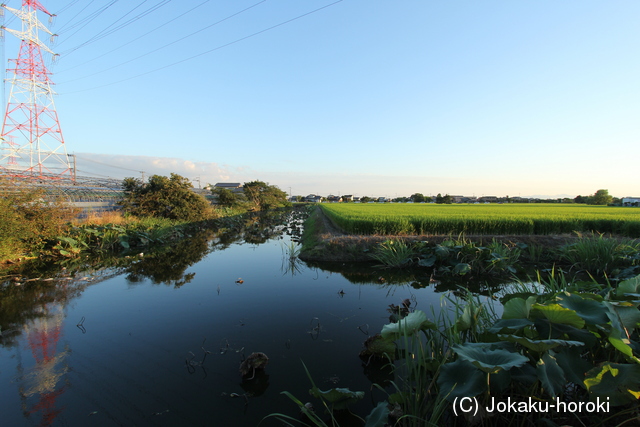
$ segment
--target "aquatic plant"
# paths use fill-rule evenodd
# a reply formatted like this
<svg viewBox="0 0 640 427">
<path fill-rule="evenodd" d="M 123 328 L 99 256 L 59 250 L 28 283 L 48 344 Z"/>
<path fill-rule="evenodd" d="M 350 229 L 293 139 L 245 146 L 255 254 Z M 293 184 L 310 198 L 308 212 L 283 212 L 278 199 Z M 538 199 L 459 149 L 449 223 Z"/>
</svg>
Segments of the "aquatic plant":
<svg viewBox="0 0 640 427">
<path fill-rule="evenodd" d="M 564 246 L 560 249 L 561 258 L 571 264 L 577 269 L 584 270 L 594 275 L 610 275 L 617 270 L 627 267 L 640 265 L 640 242 L 632 239 L 619 239 L 611 237 L 605 237 L 601 234 L 597 235 L 592 234 L 588 236 L 582 236 L 578 241 Z"/>
<path fill-rule="evenodd" d="M 298 399 L 290 393 L 286 391 L 280 393 L 285 395 L 297 405 L 301 415 L 304 420 L 318 427 L 339 426 L 336 416 L 334 411 L 348 411 L 349 406 L 361 400 L 364 396 L 364 392 L 359 391 L 357 392 L 352 391 L 347 388 L 334 388 L 327 390 L 320 390 L 315 383 L 306 365 L 302 362 L 307 377 L 311 383 L 312 387 L 309 392 L 312 396 L 320 400 L 328 415 L 330 424 L 329 424 L 313 409 L 313 405 L 309 403 L 304 404 Z M 289 426 L 294 426 L 289 421 L 299 424 L 300 420 L 285 414 L 279 413 L 273 413 L 264 417 L 261 422 L 268 418 L 274 417 Z M 383 427 L 385 424 L 373 423 L 375 409 L 374 408 L 372 421 L 370 422 L 368 416 L 366 427 Z M 351 413 L 349 414 L 360 421 L 366 422 L 361 418 Z"/>
<path fill-rule="evenodd" d="M 417 256 L 412 247 L 403 240 L 387 240 L 377 245 L 370 257 L 379 262 L 382 266 L 389 267 L 404 267 L 410 265 Z"/>
</svg>

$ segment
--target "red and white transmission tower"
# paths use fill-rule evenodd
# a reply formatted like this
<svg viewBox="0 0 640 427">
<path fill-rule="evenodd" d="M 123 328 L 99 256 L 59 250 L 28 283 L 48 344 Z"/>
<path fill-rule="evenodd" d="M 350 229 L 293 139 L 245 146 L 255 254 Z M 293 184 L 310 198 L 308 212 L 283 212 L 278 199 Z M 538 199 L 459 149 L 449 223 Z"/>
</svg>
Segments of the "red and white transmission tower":
<svg viewBox="0 0 640 427">
<path fill-rule="evenodd" d="M 17 60 L 10 60 L 16 67 L 6 70 L 14 74 L 10 82 L 11 88 L 0 136 L 1 145 L 0 172 L 13 175 L 31 177 L 41 179 L 73 178 L 72 169 L 66 149 L 53 99 L 51 75 L 44 63 L 42 50 L 56 56 L 39 38 L 39 31 L 55 36 L 36 18 L 38 10 L 53 17 L 37 0 L 23 0 L 21 10 L 15 9 L 4 4 L 0 5 L 22 20 L 22 31 L 2 27 L 21 40 L 20 49 Z"/>
</svg>

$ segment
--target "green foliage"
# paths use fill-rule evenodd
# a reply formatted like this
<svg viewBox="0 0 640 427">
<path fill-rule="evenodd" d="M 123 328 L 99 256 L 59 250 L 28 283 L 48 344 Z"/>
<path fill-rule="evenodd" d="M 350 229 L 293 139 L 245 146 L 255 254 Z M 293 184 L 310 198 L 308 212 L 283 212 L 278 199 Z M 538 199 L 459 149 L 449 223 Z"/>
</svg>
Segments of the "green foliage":
<svg viewBox="0 0 640 427">
<path fill-rule="evenodd" d="M 421 193 L 415 193 L 411 195 L 410 198 L 414 203 L 421 203 L 426 201 L 425 196 Z"/>
<path fill-rule="evenodd" d="M 402 240 L 388 240 L 379 244 L 371 255 L 372 258 L 381 264 L 386 267 L 404 267 L 410 265 L 413 261 L 413 259 L 416 255 L 412 247 Z"/>
<path fill-rule="evenodd" d="M 58 197 L 45 194 L 44 191 L 31 187 L 23 187 L 10 180 L 2 180 L 0 184 L 4 191 L 0 200 L 0 260 L 15 258 L 41 250 L 46 242 L 62 232 L 67 223 L 74 217 L 76 212 L 68 206 Z"/>
<path fill-rule="evenodd" d="M 576 242 L 565 246 L 561 249 L 561 257 L 566 261 L 578 269 L 586 271 L 593 275 L 600 275 L 604 274 L 611 275 L 618 270 L 628 267 L 640 264 L 640 242 L 629 239 L 625 239 L 607 238 L 602 235 L 582 237 Z"/>
<path fill-rule="evenodd" d="M 440 244 L 430 245 L 424 241 L 410 243 L 401 239 L 389 239 L 376 246 L 370 257 L 385 267 L 409 267 L 417 264 L 422 267 L 434 267 L 439 274 L 446 274 L 463 276 L 471 273 L 480 274 L 510 274 L 516 272 L 516 265 L 520 257 L 521 251 L 520 247 L 494 241 L 487 246 L 482 246 L 462 237 L 456 239 L 447 239 Z"/>
<path fill-rule="evenodd" d="M 493 397 L 523 400 L 532 395 L 541 396 L 542 391 L 551 398 L 563 399 L 571 389 L 570 382 L 580 387 L 573 391 L 571 399 L 585 401 L 609 397 L 612 407 L 633 404 L 640 396 L 640 361 L 638 357 L 640 346 L 639 330 L 640 324 L 639 299 L 634 296 L 640 276 L 620 283 L 618 292 L 605 288 L 599 293 L 580 292 L 575 287 L 541 294 L 531 293 L 527 296 L 505 295 L 503 316 L 481 334 L 482 340 L 453 346 L 453 350 L 460 357 L 445 364 L 438 379 L 439 392 L 451 400 L 456 397 L 480 396 L 488 390 L 484 383 L 491 383 L 481 373 L 494 375 L 499 369 L 506 372 L 501 393 L 496 393 L 495 387 L 491 388 Z M 461 359 L 470 364 L 461 363 Z"/>
<path fill-rule="evenodd" d="M 226 188 L 212 188 L 211 193 L 217 196 L 217 201 L 218 205 L 225 207 L 232 207 L 236 206 L 240 203 L 240 199 L 238 195 L 232 191 Z"/>
<path fill-rule="evenodd" d="M 611 203 L 613 199 L 613 198 L 606 189 L 599 189 L 595 194 L 590 197 L 589 204 L 600 205 L 607 205 Z"/>
<path fill-rule="evenodd" d="M 170 177 L 154 175 L 149 178 L 148 183 L 144 183 L 139 179 L 127 178 L 123 181 L 124 197 L 120 204 L 125 212 L 136 216 L 155 217 L 186 221 L 200 221 L 211 217 L 212 209 L 208 201 L 201 196 L 192 191 L 192 185 L 188 179 L 179 175 L 172 173 Z"/>
<path fill-rule="evenodd" d="M 243 190 L 252 210 L 263 210 L 281 207 L 290 206 L 291 203 L 287 201 L 287 194 L 276 186 L 260 181 L 252 181 L 243 184 Z"/>
</svg>

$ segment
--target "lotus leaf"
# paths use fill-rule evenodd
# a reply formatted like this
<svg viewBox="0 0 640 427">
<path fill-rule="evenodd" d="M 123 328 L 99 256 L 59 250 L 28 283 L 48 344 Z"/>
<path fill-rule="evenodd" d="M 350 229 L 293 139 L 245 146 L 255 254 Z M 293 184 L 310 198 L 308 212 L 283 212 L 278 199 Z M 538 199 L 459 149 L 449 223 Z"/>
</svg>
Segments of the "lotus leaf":
<svg viewBox="0 0 640 427">
<path fill-rule="evenodd" d="M 514 318 L 512 319 L 502 319 L 497 321 L 489 330 L 490 332 L 495 333 L 501 332 L 505 330 L 519 330 L 531 325 L 533 325 L 533 322 L 525 318 Z"/>
<path fill-rule="evenodd" d="M 456 264 L 453 270 L 453 273 L 456 274 L 460 275 L 464 275 L 468 273 L 472 270 L 470 264 L 466 263 L 459 263 L 457 264 Z"/>
<path fill-rule="evenodd" d="M 531 307 L 536 301 L 536 296 L 531 296 L 526 299 L 520 298 L 513 298 L 504 303 L 504 308 L 502 318 L 505 319 L 513 319 L 528 318 L 530 313 Z"/>
<path fill-rule="evenodd" d="M 629 331 L 635 328 L 640 327 L 640 310 L 636 307 L 617 306 L 615 309 L 621 321 L 623 326 Z"/>
<path fill-rule="evenodd" d="M 401 336 L 409 336 L 420 330 L 435 329 L 436 325 L 432 322 L 428 320 L 425 313 L 419 310 L 416 310 L 397 322 L 389 324 L 383 326 L 381 333 L 382 337 L 395 339 Z"/>
<path fill-rule="evenodd" d="M 487 385 L 485 376 L 482 371 L 477 368 L 470 362 L 460 358 L 453 362 L 443 365 L 437 380 L 441 396 L 446 396 L 447 400 L 452 401 L 457 397 L 471 397 L 476 396 L 486 391 Z"/>
<path fill-rule="evenodd" d="M 593 365 L 582 357 L 581 354 L 582 349 L 575 347 L 566 347 L 555 353 L 554 356 L 558 364 L 562 369 L 566 377 L 567 381 L 569 381 L 579 385 L 585 389 L 584 380 L 586 372 L 593 368 Z"/>
<path fill-rule="evenodd" d="M 586 323 L 594 325 L 607 323 L 607 308 L 600 302 L 579 295 L 566 293 L 558 296 L 559 304 L 566 309 L 574 310 Z"/>
<path fill-rule="evenodd" d="M 634 295 L 640 294 L 640 275 L 636 276 L 636 277 L 623 281 L 618 284 L 616 295 L 619 298 L 623 298 L 629 294 L 636 294 Z"/>
<path fill-rule="evenodd" d="M 546 305 L 538 304 L 534 304 L 530 307 L 532 312 L 540 313 L 552 323 L 569 325 L 580 329 L 584 327 L 585 321 L 573 310 L 565 308 L 558 304 L 552 304 Z"/>
<path fill-rule="evenodd" d="M 383 427 L 387 425 L 389 410 L 386 402 L 381 402 L 377 404 L 377 405 L 365 419 L 365 427 Z"/>
<path fill-rule="evenodd" d="M 393 358 L 395 354 L 396 346 L 395 342 L 391 339 L 387 339 L 383 338 L 379 333 L 368 338 L 364 343 L 365 349 L 360 352 L 360 357 L 365 357 L 369 356 L 382 357 L 386 356 Z"/>
<path fill-rule="evenodd" d="M 636 364 L 614 364 L 606 362 L 600 366 L 594 368 L 587 373 L 587 377 L 584 382 L 593 400 L 598 397 L 602 400 L 610 402 L 612 406 L 618 406 L 637 401 L 640 397 L 640 365 Z"/>
<path fill-rule="evenodd" d="M 530 361 L 527 357 L 520 354 L 502 349 L 490 349 L 486 347 L 479 347 L 463 345 L 454 345 L 453 350 L 462 358 L 470 362 L 483 371 L 487 373 L 494 373 L 502 369 L 508 370 L 513 367 L 522 365 Z"/>
<path fill-rule="evenodd" d="M 462 315 L 458 319 L 456 323 L 457 330 L 460 332 L 463 332 L 469 329 L 474 325 L 477 324 L 477 319 L 479 314 L 482 309 L 482 306 L 475 307 L 471 304 L 465 305 Z"/>
<path fill-rule="evenodd" d="M 418 261 L 418 265 L 424 267 L 431 267 L 436 264 L 435 263 L 437 259 L 438 258 L 434 255 L 429 255 L 428 257 L 422 258 Z"/>
<path fill-rule="evenodd" d="M 546 319 L 535 319 L 535 328 L 538 332 L 538 336 L 549 337 L 552 339 L 566 339 L 583 342 L 589 348 L 593 347 L 597 342 L 597 332 L 592 332 L 585 329 L 581 329 L 565 324 L 552 323 Z"/>
<path fill-rule="evenodd" d="M 563 370 L 558 364 L 556 359 L 548 353 L 545 353 L 537 363 L 536 369 L 537 375 L 542 384 L 543 387 L 548 394 L 552 397 L 556 397 L 563 389 L 566 383 L 565 375 Z"/>
<path fill-rule="evenodd" d="M 364 396 L 364 392 L 354 392 L 346 388 L 333 388 L 327 391 L 323 391 L 314 386 L 309 392 L 313 396 L 323 400 L 331 404 L 334 410 L 338 410 L 347 409 L 348 406 L 361 400 Z"/>
<path fill-rule="evenodd" d="M 537 381 L 536 369 L 528 363 L 524 365 L 519 367 L 512 368 L 509 372 L 512 380 L 530 386 L 536 383 Z"/>
<path fill-rule="evenodd" d="M 543 352 L 559 346 L 584 346 L 584 343 L 579 341 L 572 341 L 556 339 L 535 340 L 523 337 L 513 335 L 499 334 L 497 336 L 502 340 L 518 343 L 531 350 L 537 352 Z"/>
<path fill-rule="evenodd" d="M 634 356 L 632 347 L 629 338 L 625 332 L 620 318 L 613 305 L 606 303 L 609 310 L 607 313 L 610 321 L 610 328 L 608 338 L 609 342 L 619 351 L 625 355 L 640 364 L 640 359 Z"/>
</svg>

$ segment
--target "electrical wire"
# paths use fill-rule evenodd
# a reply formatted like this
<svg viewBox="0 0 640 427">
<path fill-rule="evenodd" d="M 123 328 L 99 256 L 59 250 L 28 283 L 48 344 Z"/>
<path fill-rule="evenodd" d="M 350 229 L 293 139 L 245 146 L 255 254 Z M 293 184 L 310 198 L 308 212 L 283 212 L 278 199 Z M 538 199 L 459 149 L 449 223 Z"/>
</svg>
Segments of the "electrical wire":
<svg viewBox="0 0 640 427">
<path fill-rule="evenodd" d="M 197 58 L 240 42 L 274 29 L 315 13 L 342 2 L 343 0 L 338 0 L 326 5 L 277 24 L 227 43 L 192 56 L 146 72 L 124 79 L 107 84 L 83 90 L 68 92 L 66 94 L 78 93 L 103 88 L 141 77 Z M 91 76 L 107 71 L 140 58 L 149 54 L 149 53 L 121 64 L 93 74 Z M 85 77 L 72 80 L 62 83 L 67 83 L 85 78 Z"/>
<path fill-rule="evenodd" d="M 74 154 L 75 158 L 84 161 L 94 163 L 114 168 L 130 171 L 136 172 L 140 172 L 140 170 L 111 165 L 110 164 L 97 161 L 78 156 Z"/>
<path fill-rule="evenodd" d="M 268 0 L 262 0 L 250 6 L 224 18 L 198 30 L 187 35 L 139 56 L 124 62 L 92 74 L 86 76 L 63 82 L 61 84 L 84 79 L 109 71 L 145 57 L 149 55 L 188 38 L 230 19 L 255 7 L 267 1 Z"/>
<path fill-rule="evenodd" d="M 113 0 L 112 2 L 95 12 L 89 15 L 78 22 L 73 24 L 69 28 L 65 29 L 64 24 L 58 32 L 60 34 L 72 29 L 81 24 L 86 20 L 90 20 L 90 22 L 119 0 Z M 69 24 L 74 21 L 76 17 L 77 17 L 92 4 L 97 0 L 92 0 L 66 23 Z"/>
<path fill-rule="evenodd" d="M 93 61 L 103 57 L 128 45 L 133 43 L 138 40 L 162 28 L 180 18 L 188 14 L 194 10 L 211 1 L 212 0 L 206 0 L 201 3 L 188 10 L 174 18 L 171 19 L 138 37 L 133 39 L 128 42 L 117 47 L 98 56 L 84 62 L 71 67 L 64 70 L 56 71 L 58 75 L 65 72 L 87 64 Z"/>
<path fill-rule="evenodd" d="M 95 42 L 116 32 L 135 22 L 153 12 L 170 3 L 172 0 L 166 0 L 144 11 L 118 26 L 108 31 L 107 30 L 112 26 L 146 2 L 148 0 L 145 0 L 133 9 L 96 35 L 87 41 L 73 48 L 61 53 L 63 55 L 67 55 L 85 46 Z"/>
</svg>

